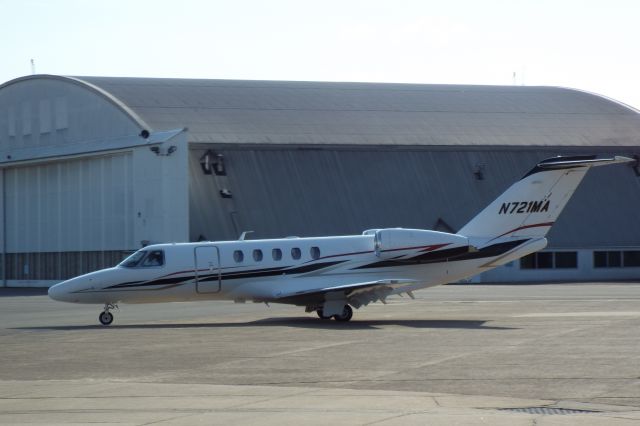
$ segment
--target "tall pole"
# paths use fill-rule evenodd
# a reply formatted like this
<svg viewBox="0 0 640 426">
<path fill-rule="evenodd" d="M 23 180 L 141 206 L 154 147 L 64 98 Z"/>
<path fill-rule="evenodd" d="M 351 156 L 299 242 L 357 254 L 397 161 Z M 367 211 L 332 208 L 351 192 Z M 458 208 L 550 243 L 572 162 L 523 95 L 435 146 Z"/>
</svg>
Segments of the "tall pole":
<svg viewBox="0 0 640 426">
<path fill-rule="evenodd" d="M 6 198 L 6 168 L 2 168 L 1 172 L 2 188 L 1 194 L 2 200 L 2 267 L 2 279 L 3 287 L 7 287 L 7 244 L 6 242 L 7 238 L 6 231 L 7 233 L 7 228 L 6 224 L 7 220 L 6 213 L 7 213 Z"/>
</svg>

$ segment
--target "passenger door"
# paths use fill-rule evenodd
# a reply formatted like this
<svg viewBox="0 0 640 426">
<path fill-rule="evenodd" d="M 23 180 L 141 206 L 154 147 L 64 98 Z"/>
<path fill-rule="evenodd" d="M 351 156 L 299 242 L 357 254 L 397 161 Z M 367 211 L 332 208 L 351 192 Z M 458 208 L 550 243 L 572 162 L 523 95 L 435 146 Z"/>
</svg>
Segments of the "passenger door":
<svg viewBox="0 0 640 426">
<path fill-rule="evenodd" d="M 217 246 L 199 246 L 194 249 L 195 278 L 196 280 L 196 292 L 201 294 L 212 293 L 216 293 L 221 291 L 221 281 L 220 258 L 219 250 Z"/>
</svg>

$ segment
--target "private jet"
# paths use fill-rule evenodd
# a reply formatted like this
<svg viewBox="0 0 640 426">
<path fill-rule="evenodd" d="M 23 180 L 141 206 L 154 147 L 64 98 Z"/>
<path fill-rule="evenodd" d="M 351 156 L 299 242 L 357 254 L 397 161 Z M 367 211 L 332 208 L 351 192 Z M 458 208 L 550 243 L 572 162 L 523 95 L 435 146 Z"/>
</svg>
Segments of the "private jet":
<svg viewBox="0 0 640 426">
<path fill-rule="evenodd" d="M 236 241 L 157 244 L 142 248 L 114 267 L 86 274 L 52 286 L 47 293 L 53 300 L 104 305 L 99 317 L 100 324 L 109 325 L 113 320 L 112 310 L 120 303 L 154 303 L 180 301 L 231 300 L 238 302 L 281 303 L 304 307 L 306 312 L 315 312 L 320 319 L 334 319 L 340 322 L 350 321 L 354 310 L 375 302 L 385 302 L 390 296 L 404 294 L 412 298 L 414 291 L 464 279 L 502 265 L 545 248 L 547 243 L 546 235 L 587 172 L 592 167 L 634 161 L 626 157 L 573 156 L 552 158 L 542 161 L 454 234 L 429 230 L 396 228 L 366 230 L 361 235 L 247 240 L 243 237 Z"/>
</svg>

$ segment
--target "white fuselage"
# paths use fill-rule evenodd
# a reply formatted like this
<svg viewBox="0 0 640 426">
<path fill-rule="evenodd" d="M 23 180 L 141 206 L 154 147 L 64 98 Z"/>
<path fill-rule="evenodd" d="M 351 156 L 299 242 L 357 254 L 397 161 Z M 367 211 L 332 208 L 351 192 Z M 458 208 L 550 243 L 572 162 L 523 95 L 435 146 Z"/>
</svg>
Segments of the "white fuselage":
<svg viewBox="0 0 640 426">
<path fill-rule="evenodd" d="M 395 288 L 391 295 L 459 280 L 491 268 L 488 264 L 499 256 L 479 256 L 457 260 L 437 256 L 451 244 L 436 244 L 388 249 L 394 260 L 385 260 L 384 255 L 376 252 L 373 235 L 330 237 L 163 244 L 149 246 L 141 250 L 147 252 L 162 251 L 164 259 L 163 265 L 137 266 L 129 267 L 121 265 L 77 277 L 52 287 L 49 292 L 53 299 L 79 303 L 145 303 L 216 299 L 279 302 L 282 296 L 310 292 L 316 289 L 377 281 L 399 281 L 407 284 Z M 433 258 L 424 262 L 411 259 L 426 253 L 434 254 Z"/>
</svg>

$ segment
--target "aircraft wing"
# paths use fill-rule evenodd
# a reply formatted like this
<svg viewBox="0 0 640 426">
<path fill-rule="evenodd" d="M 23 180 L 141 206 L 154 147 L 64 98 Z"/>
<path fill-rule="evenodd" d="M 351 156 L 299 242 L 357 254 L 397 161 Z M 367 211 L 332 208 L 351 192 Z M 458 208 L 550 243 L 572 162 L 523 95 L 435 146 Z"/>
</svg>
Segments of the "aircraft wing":
<svg viewBox="0 0 640 426">
<path fill-rule="evenodd" d="M 357 308 L 370 303 L 378 301 L 384 302 L 387 296 L 395 289 L 419 283 L 417 281 L 404 279 L 384 279 L 380 280 L 328 287 L 291 293 L 289 294 L 280 295 L 274 302 L 308 306 L 322 304 L 331 300 L 347 300 L 349 304 Z"/>
</svg>

